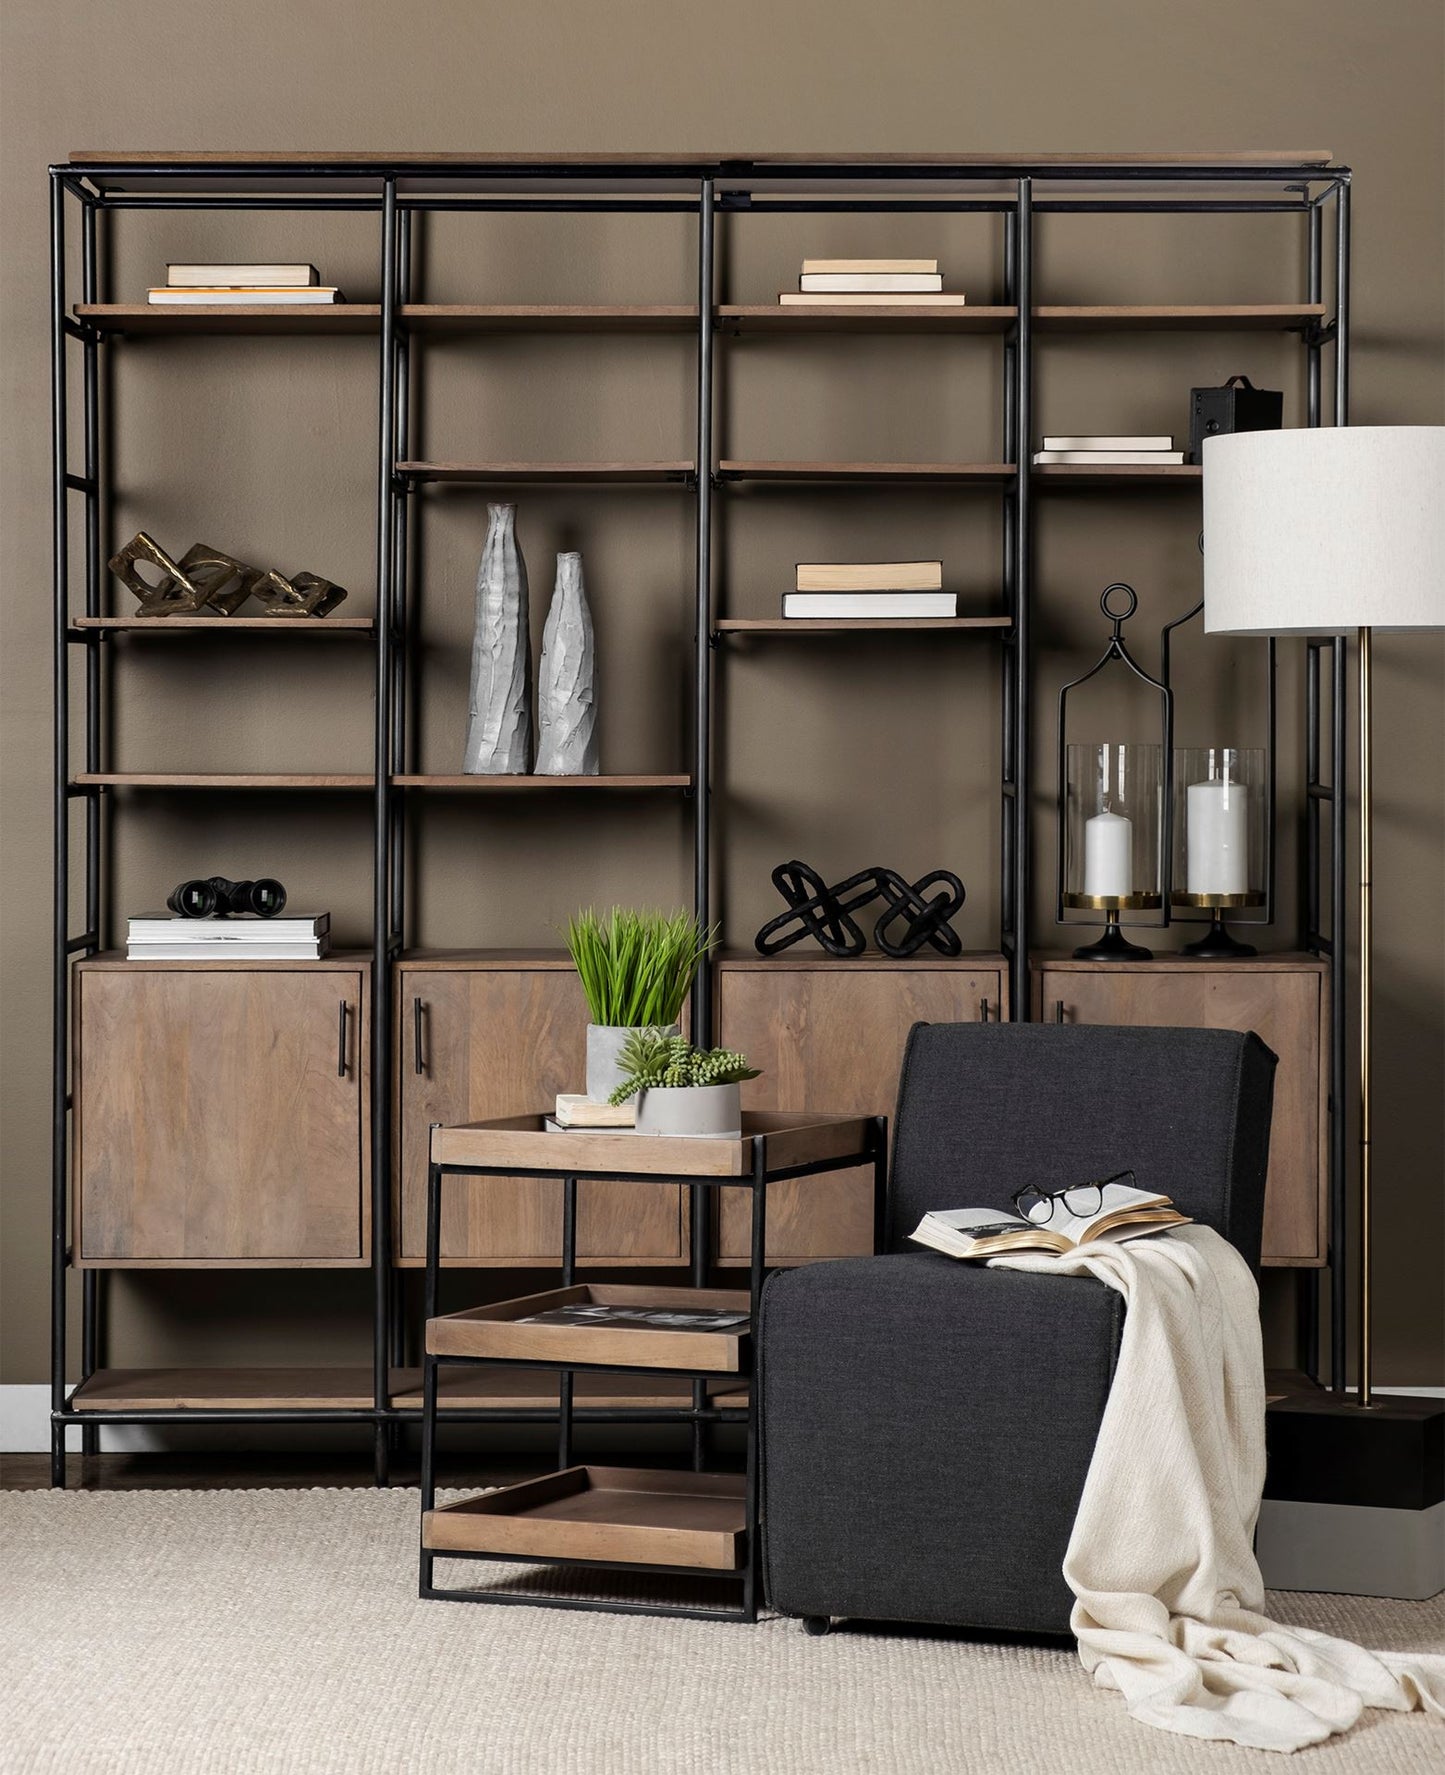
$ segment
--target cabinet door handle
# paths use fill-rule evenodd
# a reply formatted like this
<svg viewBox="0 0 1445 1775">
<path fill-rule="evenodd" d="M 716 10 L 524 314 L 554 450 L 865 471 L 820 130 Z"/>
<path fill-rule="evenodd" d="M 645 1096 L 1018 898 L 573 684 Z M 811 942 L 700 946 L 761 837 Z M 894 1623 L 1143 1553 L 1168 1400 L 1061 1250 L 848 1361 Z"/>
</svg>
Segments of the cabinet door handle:
<svg viewBox="0 0 1445 1775">
<path fill-rule="evenodd" d="M 1055 1001 L 1054 1010 L 1054 1021 L 1058 1024 L 1064 1024 L 1066 1020 L 1065 1002 L 1060 999 Z"/>
<path fill-rule="evenodd" d="M 338 1077 L 345 1077 L 347 1072 L 347 1028 L 348 1006 L 344 998 L 339 1004 L 337 1066 Z"/>
<path fill-rule="evenodd" d="M 414 1070 L 417 1075 L 423 1075 L 426 1069 L 423 1053 L 423 1029 L 424 1005 L 420 997 L 414 997 L 413 1009 Z"/>
<path fill-rule="evenodd" d="M 985 997 L 980 1000 L 979 1007 L 979 1021 L 987 1024 L 990 1020 L 990 1005 L 988 999 Z"/>
</svg>

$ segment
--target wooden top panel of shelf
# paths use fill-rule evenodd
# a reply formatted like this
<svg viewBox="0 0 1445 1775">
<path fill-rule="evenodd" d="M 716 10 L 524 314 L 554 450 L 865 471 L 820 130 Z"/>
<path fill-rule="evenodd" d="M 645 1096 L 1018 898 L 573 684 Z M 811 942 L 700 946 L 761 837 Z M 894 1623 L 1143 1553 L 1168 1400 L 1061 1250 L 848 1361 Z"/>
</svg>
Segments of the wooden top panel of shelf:
<svg viewBox="0 0 1445 1775">
<path fill-rule="evenodd" d="M 720 480 L 772 482 L 836 482 L 853 484 L 878 481 L 888 483 L 909 482 L 993 485 L 1011 482 L 1018 471 L 1009 463 L 867 462 L 721 459 L 716 471 Z"/>
<path fill-rule="evenodd" d="M 154 634 L 169 633 L 193 634 L 202 632 L 293 633 L 312 633 L 331 632 L 353 635 L 374 633 L 375 623 L 370 617 L 285 618 L 198 616 L 179 616 L 156 618 L 79 616 L 71 620 L 71 630 Z"/>
<path fill-rule="evenodd" d="M 1003 630 L 1011 627 L 1012 619 L 1007 616 L 986 616 L 942 618 L 814 619 L 720 619 L 713 624 L 715 632 L 763 635 L 845 635 L 850 633 L 879 631 L 901 633 L 936 631 L 962 632 Z"/>
<path fill-rule="evenodd" d="M 1323 303 L 1294 303 L 1286 304 L 1210 305 L 1040 305 L 1033 310 L 1033 318 L 1040 331 L 1083 331 L 1137 328 L 1145 330 L 1262 330 L 1299 328 L 1324 319 L 1327 311 Z"/>
<path fill-rule="evenodd" d="M 1043 482 L 1086 484 L 1130 484 L 1188 486 L 1202 484 L 1202 466 L 1186 464 L 1168 464 L 1156 466 L 1139 464 L 1093 465 L 1089 464 L 1045 464 L 1031 468 L 1031 478 Z"/>
<path fill-rule="evenodd" d="M 726 330 L 745 331 L 812 332 L 857 331 L 910 333 L 942 330 L 961 332 L 1003 332 L 1015 322 L 1018 310 L 1012 306 L 906 305 L 788 305 L 770 304 L 720 304 L 715 312 L 718 324 Z"/>
<path fill-rule="evenodd" d="M 211 773 L 138 772 L 81 772 L 72 781 L 78 786 L 148 787 L 199 790 L 301 789 L 368 790 L 374 787 L 374 777 L 369 773 Z"/>
<path fill-rule="evenodd" d="M 692 787 L 692 777 L 685 773 L 665 774 L 621 774 L 581 776 L 455 774 L 451 775 L 404 774 L 391 778 L 396 786 L 448 790 L 495 792 L 541 790 L 628 790 L 662 788 L 683 789 Z"/>
<path fill-rule="evenodd" d="M 588 1176 L 614 1171 L 672 1177 L 748 1178 L 752 1170 L 754 1138 L 766 1138 L 770 1169 L 784 1169 L 833 1157 L 846 1158 L 868 1149 L 869 1120 L 856 1116 L 777 1111 L 744 1112 L 742 1136 L 677 1138 L 602 1131 L 548 1133 L 541 1115 L 518 1116 L 433 1128 L 431 1156 L 442 1165 L 516 1166 L 520 1169 L 565 1170 Z"/>
<path fill-rule="evenodd" d="M 785 152 L 706 154 L 642 152 L 579 154 L 560 152 L 513 153 L 409 151 L 151 151 L 121 150 L 71 151 L 71 165 L 109 165 L 139 168 L 176 165 L 253 167 L 334 165 L 352 167 L 598 167 L 695 167 L 703 171 L 720 165 L 809 166 L 903 165 L 948 166 L 1048 165 L 1063 166 L 1261 166 L 1328 165 L 1334 156 L 1329 148 L 1292 151 L 1225 149 L 1214 151 L 1163 152 L 931 153 L 890 152 L 867 154 Z"/>
<path fill-rule="evenodd" d="M 512 462 L 469 463 L 408 460 L 397 463 L 397 471 L 420 482 L 510 485 L 530 483 L 686 483 L 694 477 L 695 465 L 690 461 L 538 463 Z"/>
<path fill-rule="evenodd" d="M 696 305 L 598 304 L 402 304 L 398 314 L 416 330 L 441 331 L 691 331 L 699 324 Z"/>
<path fill-rule="evenodd" d="M 77 304 L 74 311 L 77 318 L 105 332 L 131 334 L 218 334 L 241 335 L 286 334 L 323 334 L 352 335 L 374 333 L 379 329 L 381 309 L 375 304 L 337 302 L 333 304 L 225 305 Z"/>
<path fill-rule="evenodd" d="M 140 969 L 165 971 L 259 969 L 268 971 L 309 970 L 355 972 L 369 968 L 373 959 L 371 950 L 344 950 L 335 950 L 320 958 L 299 960 L 270 960 L 249 958 L 241 954 L 219 958 L 129 960 L 123 950 L 107 950 L 79 958 L 75 965 L 79 970 L 109 972 L 134 972 Z"/>
<path fill-rule="evenodd" d="M 196 1409 L 371 1409 L 373 1401 L 370 1367 L 101 1369 L 77 1388 L 72 1401 L 78 1411 Z M 439 1376 L 439 1399 L 443 1406 L 545 1408 L 558 1404 L 558 1381 L 544 1372 L 497 1367 L 472 1371 L 444 1369 Z M 685 1406 L 690 1403 L 691 1381 L 635 1374 L 578 1373 L 573 1395 L 578 1406 Z M 420 1369 L 391 1370 L 392 1403 L 403 1409 L 420 1409 L 422 1388 Z M 746 1388 L 733 1381 L 711 1382 L 708 1391 L 722 1403 L 745 1407 Z"/>
<path fill-rule="evenodd" d="M 407 950 L 399 957 L 396 965 L 403 970 L 452 971 L 571 971 L 574 965 L 567 950 L 560 948 L 524 948 L 448 949 L 429 950 L 420 948 Z"/>
<path fill-rule="evenodd" d="M 1070 952 L 1034 954 L 1030 959 L 1030 971 L 1036 976 L 1044 972 L 1094 973 L 1141 972 L 1204 972 L 1226 968 L 1252 973 L 1281 972 L 1295 973 L 1308 972 L 1327 973 L 1329 965 L 1327 960 L 1305 952 L 1280 951 L 1241 958 L 1223 958 L 1207 960 L 1175 953 L 1157 953 L 1149 960 L 1125 962 L 1105 962 L 1075 959 Z"/>
</svg>

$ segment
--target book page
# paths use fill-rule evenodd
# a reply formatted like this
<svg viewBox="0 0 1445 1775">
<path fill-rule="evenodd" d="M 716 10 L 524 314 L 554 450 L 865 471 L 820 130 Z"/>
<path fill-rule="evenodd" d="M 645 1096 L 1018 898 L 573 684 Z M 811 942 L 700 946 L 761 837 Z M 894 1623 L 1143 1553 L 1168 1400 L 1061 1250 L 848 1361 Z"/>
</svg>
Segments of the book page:
<svg viewBox="0 0 1445 1775">
<path fill-rule="evenodd" d="M 1053 1213 L 1044 1221 L 1041 1209 L 1036 1211 L 1040 1217 L 1037 1223 L 1075 1243 L 1079 1243 L 1090 1228 L 1121 1210 L 1166 1205 L 1166 1200 L 1157 1192 L 1141 1190 L 1122 1184 L 1110 1184 L 1103 1189 L 1100 1210 L 1087 1217 L 1076 1216 L 1066 1211 L 1061 1201 L 1052 1203 Z"/>
</svg>

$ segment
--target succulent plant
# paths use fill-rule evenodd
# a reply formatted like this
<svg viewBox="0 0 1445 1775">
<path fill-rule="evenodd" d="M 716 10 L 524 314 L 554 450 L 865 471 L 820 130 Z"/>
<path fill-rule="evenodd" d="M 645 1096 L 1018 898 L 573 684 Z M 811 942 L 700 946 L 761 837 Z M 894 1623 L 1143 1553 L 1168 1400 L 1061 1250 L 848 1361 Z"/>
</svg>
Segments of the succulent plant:
<svg viewBox="0 0 1445 1775">
<path fill-rule="evenodd" d="M 626 1074 L 608 1100 L 619 1105 L 643 1090 L 679 1088 L 731 1084 L 758 1076 L 743 1054 L 727 1049 L 699 1049 L 681 1035 L 669 1036 L 652 1029 L 638 1028 L 629 1036 L 619 1055 L 619 1064 Z"/>
</svg>

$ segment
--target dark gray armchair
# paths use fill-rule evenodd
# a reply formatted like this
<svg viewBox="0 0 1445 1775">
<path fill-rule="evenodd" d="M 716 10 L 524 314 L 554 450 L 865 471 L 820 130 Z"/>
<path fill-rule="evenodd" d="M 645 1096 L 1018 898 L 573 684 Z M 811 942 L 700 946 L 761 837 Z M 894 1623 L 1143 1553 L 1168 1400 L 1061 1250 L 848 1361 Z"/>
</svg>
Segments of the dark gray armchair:
<svg viewBox="0 0 1445 1775">
<path fill-rule="evenodd" d="M 770 1603 L 820 1632 L 832 1616 L 1000 1630 L 1067 1633 L 1072 1599 L 1060 1570 L 1112 1375 L 1123 1319 L 1123 1298 L 1091 1277 L 1061 1278 L 993 1270 L 936 1255 L 906 1242 L 924 1211 L 977 1205 L 1009 1209 L 1011 1192 L 1030 1183 L 1053 1189 L 1132 1166 L 1139 1186 L 1162 1190 L 1197 1221 L 1213 1226 L 1258 1265 L 1275 1058 L 1257 1037 L 1224 1031 L 1021 1025 L 917 1026 L 908 1039 L 897 1108 L 885 1255 L 807 1266 L 771 1277 L 763 1296 L 759 1342 L 765 1579 Z"/>
</svg>

